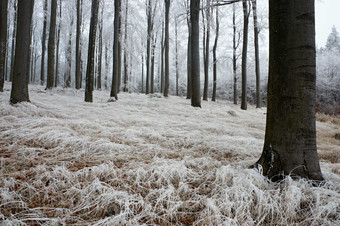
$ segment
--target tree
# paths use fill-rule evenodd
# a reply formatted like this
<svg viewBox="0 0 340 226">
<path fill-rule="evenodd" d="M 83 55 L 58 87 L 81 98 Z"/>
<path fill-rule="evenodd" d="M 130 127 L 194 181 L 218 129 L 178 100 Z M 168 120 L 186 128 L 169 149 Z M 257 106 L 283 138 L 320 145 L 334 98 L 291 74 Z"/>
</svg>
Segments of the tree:
<svg viewBox="0 0 340 226">
<path fill-rule="evenodd" d="M 59 82 L 59 53 L 60 47 L 59 49 L 60 43 L 60 34 L 61 30 L 62 16 L 62 0 L 60 0 L 59 3 L 59 20 L 57 36 L 57 42 L 56 49 L 57 47 L 56 54 L 56 66 L 55 77 L 55 81 L 54 86 L 57 87 Z"/>
<path fill-rule="evenodd" d="M 64 78 L 64 87 L 68 87 L 67 88 L 71 87 L 71 77 L 72 59 L 72 37 L 74 20 L 74 16 L 72 13 L 70 16 L 70 22 L 68 38 L 68 42 L 66 51 L 67 69 Z"/>
<path fill-rule="evenodd" d="M 326 50 L 335 50 L 339 52 L 340 52 L 340 37 L 338 31 L 337 31 L 335 26 L 333 24 L 332 30 L 327 39 L 326 46 Z"/>
<path fill-rule="evenodd" d="M 90 27 L 89 37 L 88 56 L 87 66 L 86 77 L 85 100 L 85 102 L 93 102 L 93 90 L 94 70 L 94 63 L 96 35 L 98 21 L 99 1 L 101 0 L 92 0 L 91 18 Z"/>
<path fill-rule="evenodd" d="M 97 88 L 100 89 L 102 88 L 101 79 L 102 81 L 102 67 L 103 49 L 103 32 L 104 10 L 104 0 L 102 3 L 101 11 L 100 16 L 101 14 L 100 20 L 99 27 L 98 25 L 99 30 L 98 45 L 98 65 Z"/>
<path fill-rule="evenodd" d="M 5 77 L 5 65 L 6 57 L 7 37 L 7 22 L 8 0 L 1 0 L 0 3 L 0 10 L 1 14 L 0 19 L 1 19 L 0 24 L 0 92 L 3 92 L 4 81 Z"/>
<path fill-rule="evenodd" d="M 283 0 L 269 0 L 269 23 L 270 39 L 269 62 L 268 98 L 267 111 L 267 119 L 264 148 L 260 159 L 256 164 L 257 167 L 261 166 L 264 175 L 270 178 L 274 181 L 280 179 L 282 175 L 290 175 L 294 177 L 301 177 L 313 180 L 323 180 L 317 155 L 316 142 L 315 115 L 315 93 L 316 68 L 315 49 L 315 27 L 314 0 L 301 0 L 297 1 Z"/>
<path fill-rule="evenodd" d="M 123 59 L 124 63 L 124 85 L 123 90 L 124 92 L 128 92 L 128 56 L 127 45 L 128 47 L 128 0 L 126 0 L 125 5 L 125 14 L 124 31 L 124 55 Z"/>
<path fill-rule="evenodd" d="M 48 67 L 47 82 L 46 89 L 50 89 L 52 88 L 54 84 L 55 70 L 55 41 L 56 25 L 57 5 L 57 0 L 52 0 L 51 7 L 50 27 L 48 45 Z"/>
<path fill-rule="evenodd" d="M 187 97 L 185 98 L 190 99 L 191 99 L 192 93 L 192 89 L 191 84 L 192 86 L 191 75 L 191 32 L 192 34 L 191 29 L 190 13 L 190 9 L 189 0 L 183 3 L 186 3 L 187 17 L 188 34 L 187 57 Z"/>
<path fill-rule="evenodd" d="M 12 87 L 11 92 L 10 103 L 15 104 L 24 101 L 30 101 L 29 98 L 28 86 L 29 78 L 29 57 L 31 24 L 33 12 L 34 0 L 27 0 L 23 1 L 18 1 L 17 27 L 19 31 L 16 37 L 16 46 L 14 62 Z"/>
<path fill-rule="evenodd" d="M 12 41 L 11 59 L 11 65 L 10 76 L 9 81 L 12 81 L 13 75 L 14 62 L 15 50 L 15 44 L 17 29 L 17 0 L 14 0 L 13 4 L 14 12 L 13 24 Z"/>
<path fill-rule="evenodd" d="M 77 15 L 76 42 L 76 63 L 75 70 L 76 68 L 75 75 L 75 85 L 76 89 L 80 89 L 81 87 L 81 54 L 80 47 L 81 33 L 82 15 L 81 10 L 82 12 L 82 0 L 77 0 Z"/>
<path fill-rule="evenodd" d="M 48 12 L 47 11 L 48 4 L 48 0 L 45 0 L 44 3 L 44 19 L 43 26 L 42 43 L 42 51 L 41 56 L 42 54 L 41 61 L 41 76 L 40 81 L 41 79 L 41 85 L 44 85 L 45 81 L 45 59 L 46 45 L 47 27 L 47 16 Z"/>
<path fill-rule="evenodd" d="M 258 36 L 259 32 L 257 18 L 257 2 L 256 0 L 252 0 L 253 19 L 254 25 L 254 38 L 255 56 L 255 65 L 256 83 L 256 106 L 257 108 L 261 108 L 261 96 L 260 77 L 260 64 L 259 51 Z"/>
<path fill-rule="evenodd" d="M 248 39 L 248 35 L 249 15 L 250 11 L 248 8 L 248 4 L 247 0 L 242 0 L 243 10 L 244 19 L 243 36 L 243 40 L 242 59 L 242 86 L 241 105 L 241 109 L 243 110 L 247 110 L 247 53 Z"/>
<path fill-rule="evenodd" d="M 121 0 L 116 0 L 114 1 L 115 7 L 114 26 L 114 35 L 113 54 L 114 52 L 113 61 L 113 71 L 112 84 L 110 96 L 112 99 L 112 97 L 118 100 L 119 78 L 119 51 L 120 27 L 120 20 L 121 4 Z"/>
<path fill-rule="evenodd" d="M 207 2 L 206 9 L 201 11 L 203 16 L 205 14 L 203 13 L 205 10 L 206 20 L 206 29 L 202 29 L 204 30 L 203 46 L 204 62 L 204 83 L 203 100 L 207 101 L 208 99 L 208 90 L 209 76 L 209 72 L 210 48 L 210 33 L 211 13 L 210 0 L 206 0 Z"/>
<path fill-rule="evenodd" d="M 216 8 L 216 29 L 215 40 L 213 50 L 213 88 L 212 101 L 215 101 L 216 99 L 216 95 L 217 71 L 217 58 L 216 53 L 218 41 L 219 35 L 219 21 L 218 8 Z"/>
<path fill-rule="evenodd" d="M 191 106 L 196 107 L 201 107 L 200 86 L 200 64 L 199 43 L 199 16 L 200 4 L 200 0 L 190 0 L 190 13 L 191 35 L 191 73 L 192 89 Z"/>
<path fill-rule="evenodd" d="M 169 88 L 170 83 L 169 85 L 170 70 L 169 55 L 169 18 L 170 4 L 170 0 L 165 0 L 165 77 L 164 96 L 168 98 Z"/>
</svg>

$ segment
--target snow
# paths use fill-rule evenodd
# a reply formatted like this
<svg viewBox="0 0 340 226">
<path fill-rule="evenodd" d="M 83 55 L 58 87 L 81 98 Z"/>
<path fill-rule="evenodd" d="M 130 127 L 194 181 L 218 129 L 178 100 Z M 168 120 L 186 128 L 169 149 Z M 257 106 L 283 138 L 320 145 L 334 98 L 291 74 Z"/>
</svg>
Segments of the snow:
<svg viewBox="0 0 340 226">
<path fill-rule="evenodd" d="M 307 180 L 293 180 L 289 177 L 277 185 L 269 181 L 258 172 L 249 168 L 260 156 L 263 144 L 265 126 L 266 108 L 258 109 L 250 105 L 248 111 L 243 111 L 228 101 L 202 102 L 202 108 L 190 107 L 190 101 L 180 97 L 129 93 L 119 93 L 119 101 L 109 102 L 109 90 L 94 91 L 94 103 L 84 103 L 84 90 L 58 88 L 52 91 L 46 91 L 40 86 L 30 86 L 30 103 L 23 103 L 13 106 L 9 104 L 10 83 L 5 83 L 5 92 L 0 94 L 0 220 L 3 225 L 27 225 L 35 223 L 50 225 L 70 224 L 111 225 L 170 224 L 219 225 L 286 224 L 299 223 L 309 225 L 340 225 L 340 165 L 338 156 L 340 151 L 340 141 L 331 137 L 340 130 L 339 125 L 329 121 L 317 122 L 320 161 L 326 182 L 321 187 L 315 187 Z"/>
</svg>

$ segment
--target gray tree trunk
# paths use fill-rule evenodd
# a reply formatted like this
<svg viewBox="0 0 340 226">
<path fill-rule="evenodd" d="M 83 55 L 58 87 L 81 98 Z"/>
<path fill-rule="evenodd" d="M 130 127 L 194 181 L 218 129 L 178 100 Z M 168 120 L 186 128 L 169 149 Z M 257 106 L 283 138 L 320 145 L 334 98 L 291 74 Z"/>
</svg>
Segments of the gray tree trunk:
<svg viewBox="0 0 340 226">
<path fill-rule="evenodd" d="M 67 69 L 65 74 L 64 85 L 67 88 L 71 87 L 71 77 L 72 59 L 72 35 L 73 31 L 74 17 L 72 13 L 70 20 L 71 18 L 69 30 L 69 35 L 67 48 L 66 53 L 67 65 Z"/>
<path fill-rule="evenodd" d="M 75 85 L 76 89 L 80 89 L 81 87 L 81 56 L 80 47 L 81 33 L 82 15 L 81 11 L 82 6 L 82 2 L 81 0 L 77 0 L 77 22 L 76 41 L 76 62 L 75 69 L 76 67 L 75 76 Z"/>
<path fill-rule="evenodd" d="M 57 0 L 52 0 L 51 7 L 50 27 L 49 35 L 48 48 L 48 67 L 47 82 L 46 89 L 50 89 L 52 88 L 54 84 L 55 70 L 55 47 L 56 49 L 55 42 L 56 25 L 57 5 Z"/>
<path fill-rule="evenodd" d="M 169 83 L 170 71 L 169 52 L 169 18 L 170 4 L 170 0 L 165 0 L 165 76 L 164 97 L 168 97 L 169 89 Z"/>
<path fill-rule="evenodd" d="M 14 1 L 14 7 L 14 23 L 12 37 L 12 42 L 11 59 L 10 74 L 9 81 L 12 81 L 13 75 L 14 62 L 15 52 L 15 44 L 17 29 L 17 0 Z"/>
<path fill-rule="evenodd" d="M 187 97 L 185 98 L 190 99 L 191 99 L 192 93 L 192 89 L 191 72 L 191 32 L 190 12 L 190 4 L 189 0 L 187 0 L 186 4 L 187 12 L 187 17 L 188 33 L 188 37 L 187 54 Z"/>
<path fill-rule="evenodd" d="M 216 32 L 214 45 L 213 50 L 213 88 L 212 101 L 216 101 L 216 95 L 217 77 L 217 58 L 216 53 L 218 41 L 219 35 L 219 21 L 218 8 L 216 8 Z"/>
<path fill-rule="evenodd" d="M 60 0 L 59 7 L 59 20 L 57 36 L 57 42 L 56 49 L 57 47 L 56 56 L 56 64 L 55 81 L 54 86 L 57 87 L 59 83 L 59 58 L 60 36 L 61 29 L 62 17 L 62 0 Z"/>
<path fill-rule="evenodd" d="M 316 64 L 315 37 L 315 23 L 314 0 L 301 0 L 297 1 L 285 0 L 269 0 L 269 19 L 270 41 L 267 119 L 265 141 L 262 155 L 256 165 L 262 165 L 263 174 L 275 181 L 279 179 L 284 175 L 290 175 L 293 177 L 301 177 L 313 180 L 323 180 L 320 168 L 317 153 L 316 143 L 315 110 L 316 100 L 315 102 Z"/>
<path fill-rule="evenodd" d="M 0 25 L 0 92 L 3 92 L 4 83 L 5 75 L 6 56 L 7 38 L 7 24 L 8 0 L 1 0 L 0 3 L 0 14 L 1 12 L 0 20 L 1 18 Z"/>
<path fill-rule="evenodd" d="M 17 27 L 19 31 L 16 38 L 16 46 L 13 73 L 12 89 L 11 92 L 10 103 L 13 104 L 24 101 L 30 101 L 29 98 L 28 86 L 29 78 L 29 56 L 31 24 L 33 12 L 34 0 L 26 0 L 24 1 L 18 1 L 18 12 Z"/>
<path fill-rule="evenodd" d="M 128 68 L 129 70 L 128 63 L 128 53 L 127 49 L 128 43 L 128 0 L 126 0 L 125 4 L 125 15 L 124 32 L 125 32 L 124 37 L 124 59 L 123 57 L 124 65 L 124 85 L 123 90 L 124 92 L 128 92 Z"/>
<path fill-rule="evenodd" d="M 243 41 L 242 60 L 242 90 L 241 105 L 241 109 L 243 110 L 247 110 L 247 57 L 248 37 L 248 33 L 249 17 L 249 13 L 247 0 L 242 0 L 243 8 L 244 21 L 243 36 Z"/>
<path fill-rule="evenodd" d="M 238 44 L 237 46 L 236 41 L 236 7 L 234 3 L 233 5 L 233 101 L 236 106 L 237 104 L 237 98 L 238 100 L 237 93 L 237 58 L 236 53 Z"/>
<path fill-rule="evenodd" d="M 201 107 L 200 85 L 200 64 L 199 43 L 199 16 L 200 4 L 200 0 L 190 0 L 190 11 L 191 33 L 191 73 L 192 87 L 192 91 L 191 106 L 196 107 Z"/>
<path fill-rule="evenodd" d="M 45 83 L 45 65 L 46 45 L 47 27 L 47 19 L 48 11 L 47 13 L 48 4 L 48 0 L 45 0 L 44 3 L 44 21 L 43 26 L 42 43 L 42 49 L 41 66 L 41 74 L 40 78 L 41 82 L 41 85 L 44 85 Z M 21 0 L 17 0 L 19 1 Z"/>
<path fill-rule="evenodd" d="M 98 75 L 97 88 L 100 89 L 102 88 L 102 81 L 101 83 L 102 77 L 102 66 L 103 48 L 103 32 L 104 8 L 104 2 L 101 4 L 103 4 L 101 10 L 101 19 L 99 25 L 99 38 L 98 49 L 99 53 L 98 60 Z"/>
<path fill-rule="evenodd" d="M 91 19 L 90 26 L 89 39 L 88 54 L 88 58 L 86 76 L 85 100 L 85 102 L 93 102 L 93 91 L 94 71 L 94 67 L 95 49 L 96 35 L 98 20 L 99 0 L 92 0 Z"/>
<path fill-rule="evenodd" d="M 257 108 L 261 108 L 261 94 L 260 77 L 261 79 L 260 72 L 259 51 L 258 36 L 259 32 L 257 18 L 257 2 L 256 0 L 252 0 L 253 17 L 254 27 L 254 38 L 255 56 L 255 64 L 256 82 L 256 106 Z"/>
<path fill-rule="evenodd" d="M 210 0 L 207 0 L 206 11 L 205 9 L 206 15 L 206 27 L 205 42 L 205 46 L 204 44 L 205 49 L 204 54 L 205 52 L 204 63 L 204 85 L 203 100 L 206 101 L 208 100 L 208 94 L 209 76 L 209 71 L 210 53 L 210 33 L 211 17 L 211 13 Z"/>
</svg>

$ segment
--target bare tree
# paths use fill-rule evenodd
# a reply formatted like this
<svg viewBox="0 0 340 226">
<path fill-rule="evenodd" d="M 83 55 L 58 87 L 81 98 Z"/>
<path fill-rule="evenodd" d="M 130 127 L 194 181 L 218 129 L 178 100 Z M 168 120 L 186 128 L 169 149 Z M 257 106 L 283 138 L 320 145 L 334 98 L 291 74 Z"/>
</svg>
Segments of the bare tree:
<svg viewBox="0 0 340 226">
<path fill-rule="evenodd" d="M 170 4 L 170 0 L 165 0 L 165 77 L 164 96 L 167 97 L 168 97 L 170 81 L 169 80 L 170 75 L 170 71 L 169 52 L 169 18 Z"/>
<path fill-rule="evenodd" d="M 52 0 L 51 7 L 50 27 L 48 45 L 48 67 L 47 82 L 46 89 L 50 89 L 52 88 L 54 84 L 55 68 L 55 41 L 56 25 L 57 5 L 57 0 Z"/>
<path fill-rule="evenodd" d="M 213 51 L 213 88 L 212 101 L 216 101 L 216 94 L 217 76 L 217 58 L 216 53 L 218 41 L 219 35 L 219 18 L 218 9 L 217 6 L 215 11 L 216 15 L 216 31 L 214 44 Z"/>
<path fill-rule="evenodd" d="M 258 27 L 257 14 L 257 2 L 256 0 L 252 0 L 253 21 L 254 23 L 254 38 L 255 56 L 255 64 L 256 82 L 256 106 L 257 108 L 261 108 L 261 95 L 260 76 L 260 71 L 259 52 L 259 48 L 258 37 L 259 31 Z"/>
<path fill-rule="evenodd" d="M 76 67 L 75 80 L 75 85 L 76 89 L 80 89 L 81 87 L 81 52 L 80 47 L 81 33 L 82 15 L 82 0 L 77 0 L 77 19 L 76 44 L 76 64 L 75 69 Z"/>
<path fill-rule="evenodd" d="M 0 14 L 1 12 L 0 20 L 1 18 L 0 25 L 0 92 L 3 92 L 4 83 L 5 75 L 6 56 L 7 38 L 7 24 L 8 0 L 1 0 L 0 3 Z"/>
<path fill-rule="evenodd" d="M 48 0 L 45 0 L 44 3 L 44 19 L 43 26 L 42 43 L 42 53 L 41 62 L 41 78 L 40 76 L 41 85 L 44 85 L 45 81 L 45 59 L 46 45 L 47 27 L 47 19 L 48 11 L 47 13 L 48 5 Z"/>
<path fill-rule="evenodd" d="M 59 63 L 60 41 L 61 24 L 62 22 L 62 0 L 60 0 L 59 3 L 59 20 L 57 36 L 57 42 L 56 49 L 57 47 L 56 54 L 56 64 L 55 81 L 54 86 L 57 87 L 59 83 Z"/>
</svg>

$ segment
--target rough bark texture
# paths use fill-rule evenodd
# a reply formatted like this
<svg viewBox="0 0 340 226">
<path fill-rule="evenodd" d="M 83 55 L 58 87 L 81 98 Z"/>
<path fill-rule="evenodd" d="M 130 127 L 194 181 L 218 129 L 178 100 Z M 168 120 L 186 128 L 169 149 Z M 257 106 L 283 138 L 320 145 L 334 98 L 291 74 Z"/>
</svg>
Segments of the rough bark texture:
<svg viewBox="0 0 340 226">
<path fill-rule="evenodd" d="M 200 85 L 200 64 L 199 43 L 199 16 L 200 4 L 200 0 L 191 0 L 190 3 L 190 10 L 191 32 L 191 73 L 192 87 L 192 91 L 191 106 L 196 107 L 201 107 Z"/>
<path fill-rule="evenodd" d="M 81 70 L 81 65 L 80 60 L 81 62 L 80 49 L 81 30 L 81 24 L 82 20 L 81 9 L 82 5 L 81 4 L 81 0 L 77 0 L 77 19 L 76 44 L 76 61 L 75 70 L 76 68 L 75 75 L 75 85 L 76 89 L 80 89 L 81 87 L 81 74 L 80 76 Z"/>
<path fill-rule="evenodd" d="M 119 23 L 121 0 L 115 0 L 114 5 L 115 3 L 115 7 L 114 26 L 114 36 L 113 51 L 114 55 L 113 58 L 113 72 L 112 85 L 111 90 L 110 97 L 114 97 L 117 101 L 118 99 L 119 79 L 119 39 L 120 35 L 119 28 Z"/>
<path fill-rule="evenodd" d="M 19 31 L 16 38 L 16 47 L 13 72 L 13 77 L 11 94 L 10 101 L 13 104 L 24 101 L 29 101 L 28 87 L 29 77 L 29 56 L 31 23 L 32 19 L 34 0 L 28 0 L 22 1 L 18 0 L 18 14 L 17 27 Z"/>
<path fill-rule="evenodd" d="M 47 17 L 48 11 L 47 13 L 48 0 L 45 0 L 44 3 L 44 21 L 43 26 L 42 43 L 42 49 L 41 66 L 41 75 L 40 79 L 41 81 L 41 85 L 44 85 L 45 81 L 45 61 L 46 43 L 47 25 Z M 21 0 L 17 0 L 19 1 Z"/>
<path fill-rule="evenodd" d="M 5 75 L 6 56 L 7 38 L 7 18 L 8 4 L 8 0 L 1 0 L 0 3 L 0 14 L 1 12 L 0 20 L 1 18 L 0 25 L 0 92 L 3 92 L 4 83 Z"/>
<path fill-rule="evenodd" d="M 247 57 L 248 37 L 248 33 L 249 17 L 249 13 L 247 0 L 242 0 L 243 8 L 244 21 L 243 36 L 243 41 L 242 60 L 242 90 L 241 105 L 241 109 L 243 110 L 247 110 Z"/>
<path fill-rule="evenodd" d="M 93 102 L 93 92 L 94 70 L 95 46 L 96 38 L 96 34 L 98 21 L 98 17 L 99 1 L 101 0 L 92 0 L 91 18 L 90 27 L 89 37 L 88 58 L 86 76 L 85 100 L 87 102 Z"/>
<path fill-rule="evenodd" d="M 216 101 L 216 94 L 217 76 L 217 58 L 216 53 L 218 41 L 219 35 L 219 21 L 218 8 L 216 8 L 216 29 L 215 40 L 213 50 L 213 88 L 212 101 Z"/>
<path fill-rule="evenodd" d="M 314 180 L 323 180 L 317 155 L 316 140 L 315 117 L 315 83 L 316 79 L 315 40 L 314 0 L 301 0 L 297 1 L 283 0 L 269 0 L 269 9 L 270 46 L 269 69 L 267 123 L 266 127 L 265 142 L 262 155 L 257 164 L 262 166 L 263 174 L 274 180 L 280 179 L 281 175 L 288 175 L 307 178 Z"/>
<path fill-rule="evenodd" d="M 46 89 L 50 89 L 52 88 L 54 84 L 55 70 L 55 41 L 56 25 L 57 5 L 57 0 L 52 0 L 51 7 L 50 27 L 48 45 L 48 65 L 47 82 Z"/>
<path fill-rule="evenodd" d="M 170 75 L 170 71 L 169 52 L 169 18 L 170 4 L 170 0 L 165 0 L 165 77 L 164 96 L 167 97 L 168 97 L 170 81 L 169 80 Z"/>
<path fill-rule="evenodd" d="M 256 7 L 257 2 L 256 0 L 252 0 L 253 17 L 254 27 L 254 38 L 255 56 L 255 65 L 256 83 L 256 106 L 257 108 L 261 108 L 261 95 L 260 76 L 260 72 L 259 51 L 258 36 L 259 32 L 257 18 L 257 5 Z"/>
</svg>

